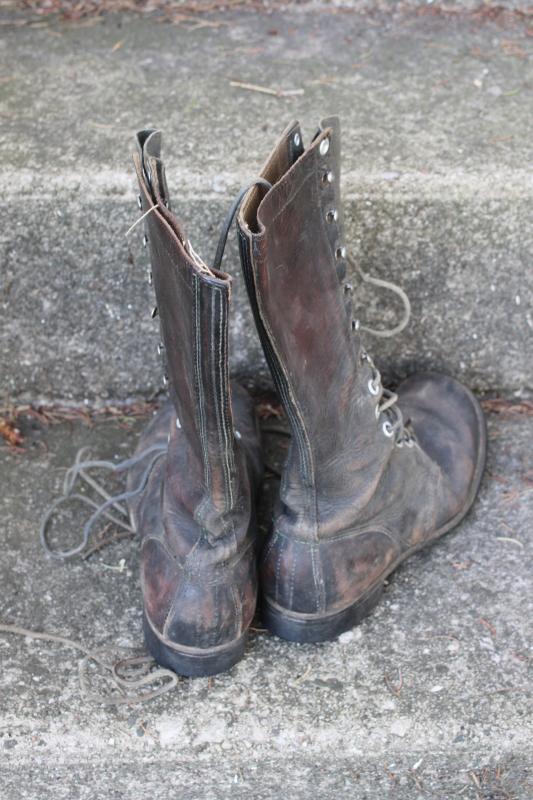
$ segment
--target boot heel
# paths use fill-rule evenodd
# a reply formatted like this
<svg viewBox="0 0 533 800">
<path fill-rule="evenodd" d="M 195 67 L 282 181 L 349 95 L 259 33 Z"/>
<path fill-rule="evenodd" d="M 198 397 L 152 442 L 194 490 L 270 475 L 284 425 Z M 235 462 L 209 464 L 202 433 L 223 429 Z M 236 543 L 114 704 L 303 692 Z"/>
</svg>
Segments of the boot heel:
<svg viewBox="0 0 533 800">
<path fill-rule="evenodd" d="M 148 650 L 153 657 L 160 665 L 169 669 L 182 676 L 189 677 L 206 677 L 226 671 L 236 664 L 243 657 L 247 639 L 247 631 L 238 639 L 225 646 L 203 650 L 199 648 L 171 646 L 163 642 L 153 629 L 147 618 L 143 614 L 143 626 L 145 641 Z"/>
<path fill-rule="evenodd" d="M 279 637 L 291 641 L 301 643 L 310 643 L 326 641 L 333 639 L 356 625 L 373 610 L 380 599 L 384 585 L 380 583 L 367 595 L 341 611 L 323 616 L 296 613 L 287 611 L 271 601 L 266 597 L 262 597 L 261 612 L 262 621 L 270 631 Z"/>
</svg>

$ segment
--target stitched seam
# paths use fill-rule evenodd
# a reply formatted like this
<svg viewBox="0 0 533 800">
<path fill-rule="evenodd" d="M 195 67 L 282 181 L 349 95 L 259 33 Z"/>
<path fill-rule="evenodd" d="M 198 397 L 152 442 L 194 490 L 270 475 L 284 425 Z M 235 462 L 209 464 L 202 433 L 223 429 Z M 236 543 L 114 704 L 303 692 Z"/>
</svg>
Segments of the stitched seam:
<svg viewBox="0 0 533 800">
<path fill-rule="evenodd" d="M 282 550 L 284 549 L 280 546 L 276 563 L 275 577 L 276 575 L 275 588 L 275 595 L 277 601 L 279 598 L 279 587 L 280 581 L 279 577 L 281 564 Z"/>
<path fill-rule="evenodd" d="M 213 627 L 211 632 L 210 641 L 211 646 L 215 645 L 218 639 L 218 630 L 220 614 L 218 597 L 219 595 L 219 584 L 215 584 L 214 589 L 214 612 Z M 198 610 L 201 612 L 201 609 Z"/>
<path fill-rule="evenodd" d="M 317 549 L 317 567 L 318 587 L 320 610 L 325 612 L 326 606 L 326 593 L 323 570 L 322 566 L 322 562 L 319 549 Z"/>
<path fill-rule="evenodd" d="M 225 505 L 226 509 L 232 506 L 232 492 L 230 476 L 230 468 L 228 455 L 229 451 L 229 444 L 227 432 L 222 416 L 223 410 L 224 378 L 222 364 L 222 341 L 224 329 L 223 318 L 222 299 L 218 290 L 214 294 L 215 306 L 218 298 L 219 304 L 219 314 L 218 346 L 217 361 L 219 381 L 214 383 L 218 390 L 217 415 L 217 423 L 219 426 L 219 434 L 221 441 L 222 459 L 226 496 L 226 501 Z"/>
<path fill-rule="evenodd" d="M 317 612 L 321 610 L 319 581 L 317 573 L 316 556 L 316 550 L 315 545 L 311 545 L 310 550 L 312 570 L 316 593 L 315 603 Z"/>
<path fill-rule="evenodd" d="M 228 321 L 226 305 L 223 301 L 221 290 L 217 288 L 220 304 L 219 358 L 220 392 L 220 402 L 222 429 L 224 440 L 224 454 L 227 480 L 229 503 L 229 507 L 232 508 L 234 503 L 232 475 L 234 471 L 233 434 L 233 427 L 229 417 L 228 401 L 229 391 L 228 368 L 227 370 L 228 361 L 226 349 L 227 343 L 227 337 Z"/>
<path fill-rule="evenodd" d="M 296 558 L 293 557 L 293 561 L 291 570 L 291 574 L 289 592 L 289 609 L 292 609 L 293 605 L 294 588 L 294 584 L 296 567 Z"/>
<path fill-rule="evenodd" d="M 222 356 L 221 347 L 221 331 L 216 321 L 220 320 L 221 308 L 217 310 L 217 300 L 221 300 L 218 288 L 214 287 L 214 293 L 212 297 L 211 308 L 211 374 L 213 394 L 215 399 L 215 413 L 219 445 L 220 459 L 224 481 L 224 514 L 228 509 L 228 501 L 231 508 L 232 500 L 229 471 L 227 431 L 223 428 L 223 423 L 221 415 L 222 397 L 224 389 L 221 365 Z M 216 346 L 218 336 L 219 346 Z"/>
<path fill-rule="evenodd" d="M 235 613 L 236 628 L 235 632 L 238 636 L 241 633 L 243 625 L 243 621 L 242 604 L 239 600 L 234 586 L 233 585 L 230 587 L 232 596 Z"/>
<path fill-rule="evenodd" d="M 279 536 L 277 532 L 271 539 L 268 545 L 265 549 L 262 555 L 261 562 L 265 563 L 273 548 Z"/>
<path fill-rule="evenodd" d="M 207 488 L 211 489 L 211 478 L 207 444 L 206 426 L 204 400 L 205 399 L 201 369 L 200 312 L 200 285 L 197 276 L 194 276 L 194 301 L 193 305 L 194 325 L 194 345 L 195 385 L 197 396 L 197 405 L 199 422 L 200 438 L 204 463 L 204 478 Z"/>
<path fill-rule="evenodd" d="M 321 539 L 321 543 L 327 544 L 331 542 L 337 542 L 346 540 L 352 538 L 356 538 L 367 533 L 380 533 L 388 537 L 393 543 L 397 544 L 397 540 L 394 534 L 386 528 L 379 526 L 374 526 L 370 525 L 370 526 L 331 537 L 325 537 Z M 289 540 L 296 543 L 311 546 L 311 544 L 308 539 L 303 539 L 295 538 L 292 534 L 287 535 L 280 532 L 278 535 L 280 538 Z"/>
<path fill-rule="evenodd" d="M 228 333 L 228 319 L 227 306 L 223 299 L 222 291 L 218 288 L 220 303 L 219 359 L 220 381 L 220 407 L 222 411 L 222 428 L 225 442 L 224 455 L 226 466 L 227 483 L 229 500 L 229 509 L 233 509 L 235 503 L 233 478 L 235 471 L 234 451 L 235 443 L 232 420 L 229 407 L 229 364 L 227 351 Z M 239 548 L 235 526 L 235 519 L 232 514 L 230 521 L 235 550 Z"/>
</svg>

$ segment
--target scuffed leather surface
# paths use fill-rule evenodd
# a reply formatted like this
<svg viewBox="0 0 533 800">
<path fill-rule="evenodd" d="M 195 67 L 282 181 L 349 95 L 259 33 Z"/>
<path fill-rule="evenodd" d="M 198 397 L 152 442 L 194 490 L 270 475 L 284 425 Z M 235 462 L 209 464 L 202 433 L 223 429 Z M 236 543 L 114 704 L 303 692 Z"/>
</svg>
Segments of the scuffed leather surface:
<svg viewBox="0 0 533 800">
<path fill-rule="evenodd" d="M 210 545 L 203 531 L 188 511 L 176 502 L 176 494 L 170 489 L 189 480 L 186 471 L 173 473 L 168 464 L 181 456 L 188 446 L 178 430 L 170 452 L 156 463 L 146 489 L 138 500 L 131 505 L 132 516 L 141 538 L 141 582 L 146 612 L 152 624 L 164 640 L 189 647 L 205 648 L 218 646 L 236 639 L 247 629 L 254 615 L 257 593 L 255 546 L 253 526 L 253 499 L 260 473 L 258 440 L 249 398 L 241 387 L 233 385 L 235 421 L 243 427 L 239 444 L 239 459 L 253 481 L 239 508 L 241 527 L 235 530 L 233 538 L 240 539 L 240 544 L 232 557 L 225 558 L 224 542 Z M 158 441 L 165 441 L 176 416 L 172 403 L 168 401 L 145 431 L 136 450 L 140 452 Z M 142 470 L 138 465 L 129 475 L 129 485 L 134 486 Z"/>
<path fill-rule="evenodd" d="M 171 399 L 148 426 L 138 445 L 137 453 L 157 442 L 169 442 L 166 454 L 156 463 L 144 493 L 130 504 L 132 518 L 141 536 L 141 577 L 146 615 L 159 636 L 165 643 L 203 649 L 222 646 L 239 638 L 249 625 L 254 614 L 257 592 L 253 498 L 262 472 L 258 428 L 250 398 L 238 384 L 230 385 L 228 369 L 228 325 L 231 285 L 230 276 L 201 267 L 188 252 L 183 230 L 171 211 L 160 153 L 160 133 L 148 130 L 139 135 L 140 150 L 134 158 L 140 187 L 143 213 L 151 209 L 145 218 L 145 228 L 150 248 L 153 279 L 161 327 Z M 139 479 L 143 465 L 132 470 L 129 476 L 130 489 Z"/>
<path fill-rule="evenodd" d="M 327 613 L 350 605 L 371 590 L 404 556 L 431 539 L 471 503 L 479 480 L 484 454 L 485 433 L 481 409 L 469 391 L 453 379 L 433 374 L 412 377 L 399 388 L 400 406 L 419 440 L 413 447 L 399 446 L 382 432 L 384 417 L 376 418 L 376 399 L 367 388 L 372 376 L 358 332 L 353 330 L 341 284 L 345 266 L 335 253 L 344 244 L 340 192 L 340 127 L 336 118 L 323 122 L 320 133 L 302 156 L 282 171 L 289 138 L 296 128 L 294 124 L 286 130 L 262 174 L 275 184 L 259 203 L 249 199 L 239 218 L 242 259 L 247 285 L 265 351 L 291 426 L 292 440 L 282 478 L 279 507 L 261 565 L 262 588 L 266 595 L 286 609 L 301 613 Z M 320 142 L 329 136 L 329 151 L 320 155 Z M 327 221 L 327 213 L 337 208 L 338 220 Z M 329 170 L 336 176 L 332 184 L 322 179 Z"/>
</svg>

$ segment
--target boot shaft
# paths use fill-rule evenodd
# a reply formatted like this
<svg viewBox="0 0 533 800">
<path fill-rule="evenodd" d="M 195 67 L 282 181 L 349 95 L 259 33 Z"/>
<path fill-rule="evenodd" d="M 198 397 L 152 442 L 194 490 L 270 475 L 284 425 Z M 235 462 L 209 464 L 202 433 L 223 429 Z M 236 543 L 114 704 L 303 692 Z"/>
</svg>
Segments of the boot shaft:
<svg viewBox="0 0 533 800">
<path fill-rule="evenodd" d="M 224 527 L 224 517 L 234 506 L 236 493 L 235 444 L 230 397 L 228 357 L 228 323 L 231 288 L 229 276 L 209 270 L 194 253 L 175 217 L 171 212 L 163 165 L 160 158 L 160 132 L 143 130 L 138 136 L 138 150 L 134 158 L 140 189 L 140 206 L 143 214 L 147 212 L 144 223 L 151 256 L 152 279 L 155 292 L 170 393 L 176 412 L 176 420 L 170 431 L 169 451 L 178 435 L 185 438 L 188 446 L 180 458 L 188 479 L 180 482 L 178 502 L 187 509 L 194 510 L 197 521 L 216 537 Z"/>
<path fill-rule="evenodd" d="M 289 126 L 261 174 L 274 185 L 261 202 L 251 192 L 239 218 L 241 254 L 247 286 L 266 356 L 290 422 L 293 438 L 281 488 L 285 525 L 289 520 L 293 534 L 314 537 L 340 527 L 344 506 L 348 502 L 347 519 L 353 514 L 354 501 L 363 509 L 379 478 L 392 446 L 391 439 L 376 434 L 375 398 L 369 390 L 372 374 L 365 360 L 356 326 L 348 314 L 342 281 L 346 270 L 342 206 L 340 196 L 340 128 L 337 118 L 326 120 L 308 149 L 301 150 L 301 132 L 296 125 Z"/>
</svg>

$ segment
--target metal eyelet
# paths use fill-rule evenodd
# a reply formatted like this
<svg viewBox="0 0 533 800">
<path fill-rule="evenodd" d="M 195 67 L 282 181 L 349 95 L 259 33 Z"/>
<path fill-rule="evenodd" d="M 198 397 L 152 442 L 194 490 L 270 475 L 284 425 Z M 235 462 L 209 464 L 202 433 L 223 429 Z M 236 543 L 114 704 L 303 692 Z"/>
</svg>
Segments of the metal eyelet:
<svg viewBox="0 0 533 800">
<path fill-rule="evenodd" d="M 165 349 L 165 348 L 162 342 L 159 342 L 157 346 L 157 351 L 160 356 L 162 355 Z"/>
<path fill-rule="evenodd" d="M 166 388 L 168 386 L 169 380 L 167 374 L 163 375 L 163 384 Z"/>
<path fill-rule="evenodd" d="M 368 382 L 368 389 L 371 395 L 376 396 L 379 394 L 379 389 L 380 391 L 378 384 L 377 386 L 371 378 Z"/>
<path fill-rule="evenodd" d="M 296 132 L 293 137 L 293 142 L 296 147 L 299 147 L 301 143 L 301 137 L 299 132 Z"/>
<path fill-rule="evenodd" d="M 151 269 L 148 273 L 148 283 L 151 287 L 153 284 L 153 275 Z"/>
<path fill-rule="evenodd" d="M 326 213 L 326 218 L 329 223 L 336 222 L 338 219 L 338 213 L 337 209 L 331 209 Z"/>
<path fill-rule="evenodd" d="M 368 354 L 365 350 L 361 350 L 360 355 L 360 359 L 362 363 L 370 363 L 370 358 Z"/>
<path fill-rule="evenodd" d="M 158 316 L 158 307 L 156 306 L 154 306 L 151 312 L 151 318 L 153 319 Z"/>
<path fill-rule="evenodd" d="M 352 320 L 351 325 L 352 331 L 356 331 L 359 330 L 360 326 L 360 324 L 359 320 Z"/>
<path fill-rule="evenodd" d="M 140 193 L 137 197 L 137 202 L 139 210 L 142 210 L 142 199 Z"/>
<path fill-rule="evenodd" d="M 237 430 L 234 430 L 234 434 L 236 439 L 240 440 L 242 437 L 241 433 Z"/>
<path fill-rule="evenodd" d="M 375 415 L 376 419 L 379 419 L 381 412 L 379 405 L 376 405 L 375 408 Z"/>
<path fill-rule="evenodd" d="M 342 260 L 346 258 L 346 248 L 343 246 L 341 246 L 337 248 L 335 252 L 335 256 L 337 260 Z"/>
<path fill-rule="evenodd" d="M 178 417 L 176 417 L 176 427 L 178 430 L 182 428 L 180 421 Z"/>
<path fill-rule="evenodd" d="M 345 283 L 343 287 L 346 294 L 349 293 L 351 293 L 353 290 L 353 285 L 350 283 Z"/>
<path fill-rule="evenodd" d="M 334 180 L 335 177 L 333 172 L 332 171 L 328 171 L 324 173 L 323 172 L 322 181 L 324 183 L 332 184 Z"/>
<path fill-rule="evenodd" d="M 413 447 L 415 443 L 414 439 L 410 438 L 409 438 L 405 440 L 405 443 L 407 447 L 411 448 Z"/>
<path fill-rule="evenodd" d="M 330 145 L 330 141 L 329 137 L 325 137 L 320 143 L 319 148 L 320 155 L 324 156 L 328 153 Z"/>
<path fill-rule="evenodd" d="M 142 242 L 144 247 L 146 247 L 148 243 L 148 237 L 144 233 Z"/>
<path fill-rule="evenodd" d="M 391 438 L 394 434 L 394 429 L 391 423 L 387 420 L 386 419 L 382 426 L 383 433 L 388 437 Z"/>
</svg>

